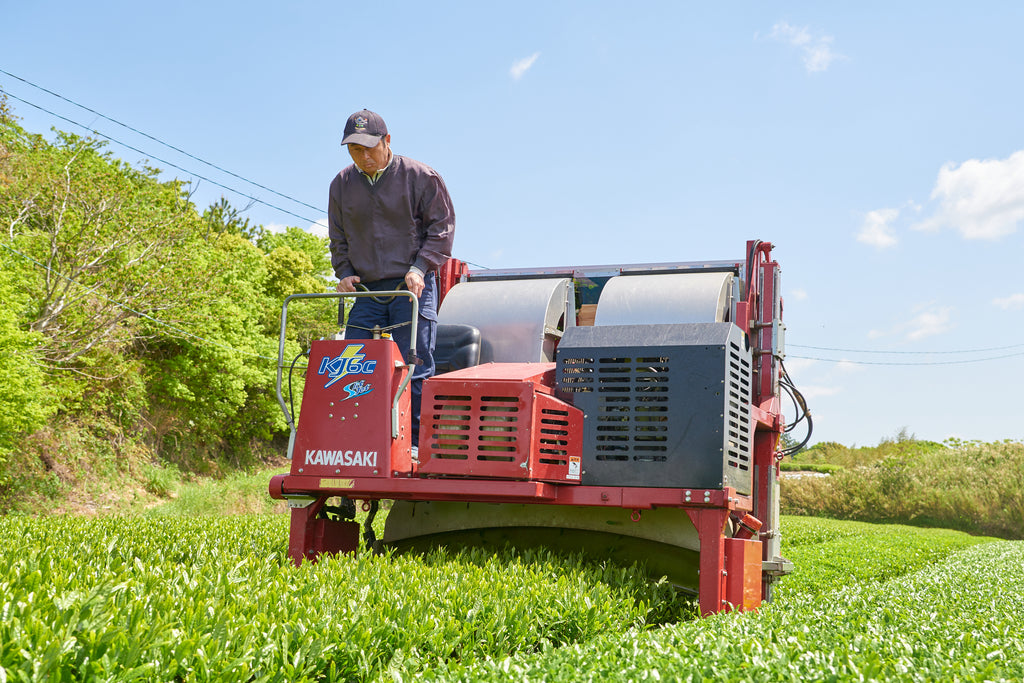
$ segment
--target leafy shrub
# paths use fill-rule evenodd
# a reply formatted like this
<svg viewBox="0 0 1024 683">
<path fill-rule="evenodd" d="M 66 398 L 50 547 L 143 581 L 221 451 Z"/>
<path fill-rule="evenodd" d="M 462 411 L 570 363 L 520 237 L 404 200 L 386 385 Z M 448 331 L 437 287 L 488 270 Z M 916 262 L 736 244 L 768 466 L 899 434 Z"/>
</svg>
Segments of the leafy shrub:
<svg viewBox="0 0 1024 683">
<path fill-rule="evenodd" d="M 1024 519 L 1024 444 L 1013 442 L 984 443 L 956 441 L 944 445 L 931 442 L 896 441 L 883 443 L 877 448 L 830 452 L 830 464 L 843 466 L 828 477 L 783 479 L 781 499 L 784 513 L 821 515 L 847 519 L 944 527 L 1014 539 L 1024 538 L 1020 520 Z"/>
</svg>

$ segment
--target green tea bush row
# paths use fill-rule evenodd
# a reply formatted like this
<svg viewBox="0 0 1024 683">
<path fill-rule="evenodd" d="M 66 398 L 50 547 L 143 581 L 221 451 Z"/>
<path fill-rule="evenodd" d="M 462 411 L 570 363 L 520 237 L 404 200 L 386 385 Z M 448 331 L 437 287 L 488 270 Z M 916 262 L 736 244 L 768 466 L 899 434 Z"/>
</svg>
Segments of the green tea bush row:
<svg viewBox="0 0 1024 683">
<path fill-rule="evenodd" d="M 926 529 L 897 525 L 882 525 L 859 522 L 839 522 L 822 518 L 783 516 L 783 555 L 795 563 L 795 571 L 776 585 L 776 593 L 780 595 L 799 593 L 822 594 L 843 583 L 889 580 L 917 570 L 970 546 L 996 539 L 969 536 L 961 532 L 942 529 Z"/>
<path fill-rule="evenodd" d="M 669 625 L 657 631 L 624 630 L 571 646 L 483 661 L 466 667 L 456 662 L 416 675 L 420 680 L 617 681 L 673 680 L 695 681 L 1021 681 L 1024 674 L 1024 542 L 1001 541 L 975 545 L 936 562 L 911 561 L 900 566 L 921 565 L 915 570 L 885 581 L 889 571 L 874 571 L 871 579 L 831 574 L 827 583 L 814 590 L 789 591 L 756 613 L 718 615 L 707 619 Z M 885 557 L 896 560 L 899 553 L 875 545 Z M 859 558 L 847 558 L 853 568 Z"/>
<path fill-rule="evenodd" d="M 652 621 L 676 620 L 689 615 L 691 607 L 664 584 L 650 584 L 639 573 L 578 558 L 560 558 L 545 552 L 411 556 L 342 556 L 295 568 L 286 556 L 287 520 L 280 515 L 218 518 L 87 518 L 0 519 L 0 543 L 9 550 L 0 562 L 0 681 L 126 680 L 241 681 L 364 680 L 389 670 L 414 671 L 433 661 L 473 661 L 590 640 L 603 632 L 645 627 Z"/>
<path fill-rule="evenodd" d="M 787 460 L 783 460 L 780 464 L 781 471 L 786 472 L 809 472 L 825 474 L 830 474 L 843 470 L 841 465 L 825 463 L 805 462 L 798 462 Z"/>
<path fill-rule="evenodd" d="M 557 556 L 547 552 L 438 552 L 425 556 L 343 556 L 295 568 L 286 556 L 287 517 L 252 515 L 232 517 L 74 518 L 0 518 L 0 541 L 8 550 L 0 559 L 0 681 L 163 681 L 520 680 L 640 680 L 658 678 L 700 680 L 945 679 L 1013 679 L 1021 669 L 1014 652 L 1023 629 L 1022 543 L 990 542 L 957 532 L 790 517 L 783 519 L 784 553 L 798 564 L 796 572 L 778 584 L 775 601 L 756 614 L 730 614 L 694 620 L 693 606 L 663 583 L 651 583 L 638 571 L 576 556 Z"/>
</svg>

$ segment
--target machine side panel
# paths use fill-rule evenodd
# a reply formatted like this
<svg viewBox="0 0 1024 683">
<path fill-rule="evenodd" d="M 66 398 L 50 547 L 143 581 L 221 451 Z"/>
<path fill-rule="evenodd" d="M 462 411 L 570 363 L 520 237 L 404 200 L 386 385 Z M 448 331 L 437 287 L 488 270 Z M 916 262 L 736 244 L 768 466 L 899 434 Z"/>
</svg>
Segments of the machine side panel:
<svg viewBox="0 0 1024 683">
<path fill-rule="evenodd" d="M 399 402 L 400 430 L 397 440 L 391 438 L 391 417 L 394 398 L 406 368 L 394 342 L 387 340 L 346 341 L 342 340 L 317 340 L 312 342 L 301 411 L 292 458 L 291 474 L 318 474 L 324 476 L 390 476 L 393 471 L 411 472 L 410 445 L 409 390 L 405 391 Z"/>
<path fill-rule="evenodd" d="M 554 378 L 554 363 L 490 363 L 430 378 L 424 382 L 421 418 L 421 431 L 418 474 L 553 481 L 564 483 L 579 483 L 581 464 L 579 435 L 583 420 L 580 410 L 550 395 Z"/>
<path fill-rule="evenodd" d="M 726 600 L 733 608 L 742 611 L 756 610 L 762 602 L 761 588 L 762 574 L 762 545 L 759 540 L 728 538 L 724 541 L 725 546 L 726 590 Z"/>
<path fill-rule="evenodd" d="M 700 323 L 696 324 L 581 327 L 568 329 L 559 348 L 557 375 L 559 395 L 584 412 L 582 461 L 584 485 L 599 485 L 689 488 L 721 488 L 729 486 L 744 494 L 751 492 L 751 425 L 749 407 L 751 364 L 740 330 L 730 323 Z"/>
</svg>

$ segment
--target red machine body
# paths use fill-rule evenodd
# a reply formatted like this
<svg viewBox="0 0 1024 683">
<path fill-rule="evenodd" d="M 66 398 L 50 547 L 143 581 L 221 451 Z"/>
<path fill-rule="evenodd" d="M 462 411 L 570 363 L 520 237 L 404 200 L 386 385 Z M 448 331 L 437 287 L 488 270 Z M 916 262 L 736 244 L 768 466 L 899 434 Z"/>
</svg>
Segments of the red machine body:
<svg viewBox="0 0 1024 683">
<path fill-rule="evenodd" d="M 578 483 L 581 477 L 580 442 L 569 437 L 580 432 L 583 420 L 582 411 L 554 397 L 555 363 L 495 363 L 454 371 L 431 379 L 424 383 L 420 442 L 423 446 L 417 471 L 422 474 Z"/>
<path fill-rule="evenodd" d="M 294 444 L 291 471 L 292 475 L 383 477 L 412 473 L 411 439 L 408 415 L 410 408 L 409 392 L 397 393 L 407 369 L 396 345 L 388 340 L 347 341 L 343 340 L 312 341 L 302 404 L 305 408 L 301 414 Z M 392 410 L 397 401 L 399 413 L 399 434 L 392 438 Z"/>
<path fill-rule="evenodd" d="M 487 362 L 441 374 L 424 381 L 418 457 L 410 452 L 408 390 L 403 391 L 407 368 L 391 340 L 312 342 L 298 428 L 292 433 L 290 473 L 270 480 L 270 495 L 290 502 L 292 519 L 289 553 L 295 561 L 314 560 L 321 552 L 356 552 L 359 536 L 355 523 L 324 515 L 328 499 L 410 501 L 407 520 L 395 519 L 395 538 L 402 538 L 401 524 L 427 524 L 429 533 L 480 531 L 453 514 L 486 519 L 479 525 L 541 533 L 543 525 L 574 531 L 599 552 L 614 546 L 608 530 L 634 537 L 653 558 L 665 551 L 662 565 L 698 593 L 703 615 L 729 609 L 754 610 L 769 596 L 772 583 L 792 566 L 779 555 L 777 446 L 783 426 L 778 389 L 781 353 L 781 300 L 778 295 L 778 264 L 768 259 L 772 245 L 749 241 L 745 261 L 712 263 L 712 268 L 732 271 L 743 288 L 731 307 L 731 321 L 749 340 L 753 371 L 748 414 L 752 468 L 748 494 L 728 485 L 668 488 L 655 482 L 638 485 L 586 484 L 585 431 L 615 440 L 623 429 L 614 414 L 595 417 L 573 405 L 571 396 L 559 391 L 555 362 Z M 644 455 L 643 444 L 666 439 L 664 423 L 640 423 L 634 455 L 616 456 L 624 467 L 632 461 L 652 467 L 659 456 Z M 446 266 L 445 293 L 474 277 L 462 263 Z M 638 401 L 664 388 L 649 373 L 635 389 Z M 567 311 L 575 323 L 589 318 L 585 303 Z M 611 384 L 606 387 L 610 401 L 623 389 Z M 563 269 L 579 286 L 580 269 Z M 282 350 L 287 305 L 282 316 Z M 552 325 L 546 324 L 543 333 L 552 336 Z M 680 272 L 697 270 L 689 263 Z"/>
</svg>

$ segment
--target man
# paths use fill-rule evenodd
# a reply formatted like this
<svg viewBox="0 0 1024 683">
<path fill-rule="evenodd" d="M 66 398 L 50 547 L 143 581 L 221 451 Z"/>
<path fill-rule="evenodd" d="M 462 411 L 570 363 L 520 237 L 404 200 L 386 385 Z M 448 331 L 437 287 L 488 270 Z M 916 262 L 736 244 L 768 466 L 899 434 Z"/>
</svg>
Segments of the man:
<svg viewBox="0 0 1024 683">
<path fill-rule="evenodd" d="M 437 299 L 436 271 L 450 256 L 454 237 L 455 219 L 451 200 L 441 175 L 425 164 L 391 153 L 391 137 L 381 116 L 364 109 L 349 116 L 341 145 L 346 145 L 354 163 L 338 173 L 330 185 L 328 218 L 332 265 L 339 280 L 337 292 L 355 292 L 357 283 L 375 291 L 394 291 L 405 285 L 419 300 L 416 348 L 421 364 L 414 366 L 411 384 L 412 400 L 412 444 L 418 447 L 420 404 L 423 379 L 434 374 L 433 352 L 435 343 Z M 388 327 L 412 320 L 410 298 L 399 295 L 386 304 L 367 297 L 357 298 L 350 312 L 345 333 L 345 339 L 370 339 L 374 326 Z M 410 325 L 391 329 L 392 337 L 406 357 L 410 346 Z"/>
</svg>

